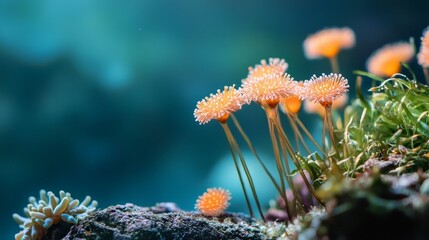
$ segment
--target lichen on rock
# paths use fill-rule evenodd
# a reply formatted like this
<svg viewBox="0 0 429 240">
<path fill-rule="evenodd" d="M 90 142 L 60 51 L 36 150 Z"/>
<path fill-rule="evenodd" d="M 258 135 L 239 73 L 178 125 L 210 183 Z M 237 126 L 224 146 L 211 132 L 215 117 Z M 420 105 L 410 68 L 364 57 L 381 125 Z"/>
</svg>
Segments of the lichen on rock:
<svg viewBox="0 0 429 240">
<path fill-rule="evenodd" d="M 115 239 L 145 240 L 156 239 L 205 239 L 209 240 L 230 239 L 265 239 L 254 219 L 242 214 L 230 213 L 224 213 L 217 217 L 206 217 L 199 213 L 182 211 L 174 203 L 160 203 L 153 207 L 140 207 L 130 203 L 123 205 L 110 206 L 105 209 L 99 210 L 92 213 L 85 219 L 73 226 L 63 240 L 76 240 Z"/>
</svg>

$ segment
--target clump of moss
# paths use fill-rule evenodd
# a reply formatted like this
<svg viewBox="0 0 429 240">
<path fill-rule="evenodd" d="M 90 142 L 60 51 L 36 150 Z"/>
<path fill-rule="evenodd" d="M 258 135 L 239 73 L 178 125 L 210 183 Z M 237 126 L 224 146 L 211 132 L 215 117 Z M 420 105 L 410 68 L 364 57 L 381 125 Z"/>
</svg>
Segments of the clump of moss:
<svg viewBox="0 0 429 240">
<path fill-rule="evenodd" d="M 340 143 L 340 148 L 344 150 L 344 159 L 342 169 L 347 169 L 348 173 L 369 171 L 374 165 L 385 173 L 406 173 L 415 172 L 419 169 L 425 171 L 429 170 L 429 142 L 427 138 L 429 134 L 429 86 L 417 82 L 414 77 L 410 79 L 402 74 L 396 74 L 385 80 L 364 72 L 356 72 L 363 75 L 371 77 L 376 82 L 380 82 L 380 84 L 371 88 L 372 95 L 368 99 L 364 98 L 358 85 L 357 93 L 358 97 L 345 111 L 344 121 L 346 127 L 341 131 L 336 132 L 344 138 Z"/>
</svg>

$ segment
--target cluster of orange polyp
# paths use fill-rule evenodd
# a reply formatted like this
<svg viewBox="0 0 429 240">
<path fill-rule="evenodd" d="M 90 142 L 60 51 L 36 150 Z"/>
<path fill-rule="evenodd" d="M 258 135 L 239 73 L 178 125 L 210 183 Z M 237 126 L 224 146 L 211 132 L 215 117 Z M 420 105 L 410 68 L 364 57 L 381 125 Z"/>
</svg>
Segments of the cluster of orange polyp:
<svg viewBox="0 0 429 240">
<path fill-rule="evenodd" d="M 333 72 L 328 74 L 314 75 L 306 81 L 296 81 L 287 72 L 288 64 L 284 59 L 272 58 L 264 60 L 249 69 L 247 77 L 241 81 L 241 86 L 237 88 L 233 85 L 224 88 L 198 102 L 194 114 L 196 121 L 203 125 L 215 119 L 220 123 L 226 135 L 236 169 L 249 210 L 250 214 L 254 215 L 248 195 L 252 195 L 262 219 L 265 221 L 251 174 L 239 146 L 228 125 L 228 120 L 232 119 L 235 126 L 285 202 L 288 219 L 292 219 L 303 211 L 299 196 L 293 185 L 291 168 L 289 164 L 289 159 L 293 162 L 298 173 L 304 180 L 306 186 L 315 198 L 321 203 L 314 190 L 312 182 L 301 165 L 297 152 L 301 155 L 300 146 L 304 148 L 307 153 L 311 154 L 309 148 L 303 138 L 303 132 L 319 150 L 324 157 L 324 161 L 319 161 L 320 168 L 328 171 L 341 171 L 336 162 L 344 158 L 338 148 L 338 141 L 332 122 L 332 109 L 343 105 L 347 102 L 348 80 L 339 73 L 339 67 L 337 56 L 341 49 L 352 48 L 355 44 L 355 33 L 349 28 L 327 28 L 313 34 L 306 38 L 303 45 L 305 54 L 309 59 L 322 58 L 329 58 Z M 271 173 L 260 158 L 250 140 L 233 113 L 242 109 L 243 105 L 253 102 L 262 107 L 267 117 L 268 126 L 277 170 L 276 174 Z M 393 74 L 400 72 L 402 63 L 409 61 L 415 54 L 413 44 L 405 41 L 386 45 L 374 52 L 367 62 L 368 71 L 381 77 L 389 77 Z M 304 125 L 299 119 L 297 114 L 301 107 L 302 100 L 306 104 L 305 109 L 319 113 L 323 118 L 322 141 L 321 146 L 316 142 Z M 429 41 L 426 31 L 421 43 L 426 44 L 419 55 L 419 61 L 423 67 L 427 67 Z M 279 107 L 283 109 L 293 131 L 287 134 L 281 123 Z M 292 200 L 286 193 L 287 186 L 292 190 L 293 194 Z M 291 145 L 290 135 L 294 136 L 295 142 L 295 148 Z M 251 193 L 247 192 L 246 183 L 250 186 Z M 330 135 L 325 137 L 326 132 Z"/>
</svg>

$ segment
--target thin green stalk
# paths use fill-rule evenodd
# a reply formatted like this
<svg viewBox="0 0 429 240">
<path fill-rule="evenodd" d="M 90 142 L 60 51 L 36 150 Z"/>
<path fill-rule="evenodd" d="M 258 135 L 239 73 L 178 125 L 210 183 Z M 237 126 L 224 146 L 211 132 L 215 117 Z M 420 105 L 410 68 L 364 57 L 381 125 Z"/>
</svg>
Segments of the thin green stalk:
<svg viewBox="0 0 429 240">
<path fill-rule="evenodd" d="M 294 135 L 296 144 L 297 151 L 300 152 L 301 152 L 300 149 L 300 139 L 298 135 L 298 132 L 294 131 Z M 304 148 L 307 152 L 307 154 L 311 154 L 310 153 L 307 147 L 305 145 Z"/>
<path fill-rule="evenodd" d="M 311 152 L 308 147 L 303 138 L 302 135 L 299 130 L 296 124 L 297 115 L 293 115 L 286 113 L 285 114 L 288 118 L 290 123 L 291 123 L 292 128 L 295 134 L 296 142 L 297 140 L 297 145 L 299 146 L 298 142 L 298 138 L 300 140 L 303 145 L 304 149 L 306 150 L 307 154 L 311 154 Z M 300 152 L 300 151 L 299 147 L 297 147 L 297 151 Z"/>
<path fill-rule="evenodd" d="M 339 73 L 339 67 L 338 60 L 336 56 L 329 58 L 330 60 L 330 62 L 333 73 Z"/>
<path fill-rule="evenodd" d="M 294 186 L 292 177 L 288 161 L 287 151 L 285 150 L 284 146 L 281 141 L 279 141 L 280 145 L 280 147 L 283 158 L 282 165 L 284 170 L 285 169 L 287 171 L 283 172 L 284 176 L 285 177 L 288 184 L 291 189 L 294 196 L 293 201 L 291 212 L 292 212 L 294 217 L 296 216 L 296 208 L 298 199 L 298 195 L 296 191 Z M 273 127 L 274 129 L 276 128 L 274 127 Z"/>
<path fill-rule="evenodd" d="M 348 147 L 350 140 L 349 131 L 350 125 L 351 125 L 353 121 L 353 117 L 351 117 L 349 121 L 345 127 L 343 134 L 344 141 L 343 146 L 343 158 L 348 158 L 349 160 L 349 164 L 348 162 L 349 168 L 349 169 L 353 169 L 351 170 L 351 176 L 354 175 L 353 161 L 353 157 L 352 157 Z"/>
<path fill-rule="evenodd" d="M 299 125 L 299 126 L 304 132 L 310 140 L 321 152 L 325 157 L 328 157 L 327 153 L 325 153 L 325 151 L 317 142 L 305 126 L 300 120 L 297 115 L 295 118 L 296 123 Z"/>
<path fill-rule="evenodd" d="M 256 192 L 256 189 L 252 178 L 243 155 L 240 149 L 227 124 L 225 124 L 227 123 L 223 124 L 225 132 L 226 132 L 229 137 L 233 147 L 234 147 L 239 157 L 244 171 L 248 180 L 254 199 L 260 215 L 263 221 L 266 222 L 266 220 L 263 214 L 260 202 Z"/>
<path fill-rule="evenodd" d="M 286 172 L 287 172 L 285 176 L 292 191 L 294 198 L 293 205 L 293 209 L 292 209 L 295 214 L 294 216 L 296 216 L 297 211 L 296 208 L 298 207 L 301 212 L 301 213 L 305 213 L 302 204 L 299 203 L 302 202 L 300 197 L 295 187 L 290 169 L 288 159 L 288 153 L 287 148 L 283 142 L 279 138 L 279 140 L 285 164 L 286 164 Z"/>
<path fill-rule="evenodd" d="M 253 218 L 254 216 L 253 210 L 251 206 L 247 192 L 243 179 L 239 166 L 235 151 L 230 136 L 231 135 L 228 127 L 226 123 L 221 123 L 221 125 L 223 128 L 225 132 L 230 148 L 234 163 L 236 170 L 237 171 L 241 186 L 243 191 L 247 206 L 248 207 L 250 216 Z"/>
<path fill-rule="evenodd" d="M 248 179 L 249 184 L 251 188 L 254 199 L 259 213 L 261 218 L 265 223 L 266 221 L 261 206 L 256 190 L 254 183 L 249 170 L 245 161 L 243 155 L 238 147 L 237 143 L 235 142 L 237 152 L 240 158 L 243 168 Z"/>
<path fill-rule="evenodd" d="M 273 176 L 270 172 L 257 153 L 254 147 L 249 138 L 242 128 L 238 120 L 235 116 L 234 114 L 229 115 L 231 116 L 236 127 L 248 145 L 248 146 L 256 158 L 257 160 L 261 165 L 265 172 L 269 177 L 272 182 L 281 196 L 282 193 L 281 189 L 280 187 Z"/>
<path fill-rule="evenodd" d="M 423 67 L 423 72 L 427 83 L 429 86 L 429 72 L 428 68 Z"/>
<path fill-rule="evenodd" d="M 327 125 L 329 136 L 330 134 L 331 143 L 335 150 L 337 156 L 338 154 L 338 157 L 340 152 L 339 152 L 337 144 L 338 144 L 338 142 L 334 133 L 334 130 L 332 122 L 332 108 L 331 106 L 327 106 L 326 108 L 325 106 L 325 118 Z"/>
<path fill-rule="evenodd" d="M 324 113 L 323 120 L 322 137 L 322 147 L 326 153 L 329 153 L 329 149 L 326 145 L 326 123 L 327 125 L 326 120 L 326 110 Z"/>
<path fill-rule="evenodd" d="M 282 139 L 283 140 L 292 159 L 297 168 L 298 171 L 303 179 L 305 184 L 312 195 L 317 199 L 320 204 L 324 205 L 324 204 L 321 200 L 316 194 L 313 187 L 308 180 L 298 160 L 297 160 L 292 147 L 288 138 L 281 126 L 277 125 L 276 124 L 277 130 L 279 133 L 280 139 Z"/>
<path fill-rule="evenodd" d="M 334 157 L 335 155 L 336 159 L 331 156 L 329 156 L 329 160 L 331 169 L 331 173 L 333 173 L 337 175 L 341 173 L 340 167 L 338 165 L 336 160 L 340 158 L 336 139 L 333 130 L 332 119 L 331 110 L 331 106 L 327 106 L 326 108 L 325 106 L 324 127 L 323 131 L 324 129 L 325 131 L 325 127 L 328 128 L 329 136 L 330 134 L 331 143 L 335 151 Z"/>
<path fill-rule="evenodd" d="M 286 173 L 287 175 L 285 176 L 288 183 L 293 193 L 294 197 L 293 210 L 295 214 L 296 212 L 296 206 L 298 206 L 302 207 L 301 204 L 297 204 L 299 200 L 299 194 L 298 194 L 294 185 L 292 176 L 291 175 L 288 158 L 288 153 L 290 154 L 287 150 L 281 138 L 279 140 L 283 156 Z M 278 108 L 274 108 L 276 109 L 273 109 L 275 118 L 273 122 L 274 126 L 276 126 L 276 130 L 278 127 L 282 128 L 282 127 L 279 116 Z"/>
<path fill-rule="evenodd" d="M 285 203 L 286 212 L 290 220 L 292 217 L 291 212 L 289 207 L 288 200 L 286 193 L 286 189 L 284 180 L 283 175 L 284 177 L 284 171 L 279 149 L 278 144 L 274 130 L 274 126 L 272 118 L 273 110 L 269 108 L 265 109 L 267 117 L 269 129 L 271 140 L 273 147 L 274 156 L 276 161 L 276 164 L 280 179 L 282 193 L 281 196 L 284 199 Z"/>
</svg>

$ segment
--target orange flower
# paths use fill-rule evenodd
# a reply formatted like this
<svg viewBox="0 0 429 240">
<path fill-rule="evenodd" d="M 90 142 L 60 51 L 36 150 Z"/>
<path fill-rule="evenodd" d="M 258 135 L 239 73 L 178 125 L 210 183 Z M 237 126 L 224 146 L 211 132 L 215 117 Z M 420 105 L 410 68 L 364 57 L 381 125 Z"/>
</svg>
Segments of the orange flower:
<svg viewBox="0 0 429 240">
<path fill-rule="evenodd" d="M 429 27 L 427 28 L 426 28 L 421 39 L 421 43 L 420 50 L 417 56 L 418 60 L 418 62 L 421 66 L 425 68 L 429 68 Z"/>
<path fill-rule="evenodd" d="M 301 99 L 297 96 L 296 95 L 292 95 L 291 97 L 285 98 L 280 99 L 280 104 L 282 108 L 285 111 L 289 113 L 295 114 L 298 113 L 301 107 L 302 103 Z"/>
<path fill-rule="evenodd" d="M 374 52 L 368 60 L 366 65 L 369 72 L 382 77 L 389 77 L 396 73 L 400 72 L 401 66 L 401 62 L 408 62 L 414 55 L 414 47 L 411 43 L 405 42 L 399 42 L 397 43 L 389 44 L 385 45 L 381 48 Z"/>
<path fill-rule="evenodd" d="M 269 58 L 269 62 L 268 65 L 265 59 L 261 59 L 261 64 L 257 64 L 254 68 L 250 67 L 249 66 L 249 71 L 248 78 L 259 77 L 261 77 L 267 74 L 284 74 L 288 66 L 284 59 L 276 58 Z"/>
<path fill-rule="evenodd" d="M 194 117 L 200 124 L 204 124 L 208 122 L 213 119 L 217 120 L 221 122 L 226 122 L 228 118 L 230 113 L 240 110 L 244 102 L 240 92 L 235 89 L 235 85 L 229 87 L 225 86 L 223 91 L 217 90 L 217 94 L 209 94 L 211 95 L 202 100 L 197 103 L 197 107 L 194 111 Z"/>
<path fill-rule="evenodd" d="M 347 49 L 353 47 L 355 44 L 355 33 L 349 28 L 345 27 L 343 28 L 330 28 L 324 29 L 315 33 L 311 35 L 306 38 L 303 45 L 305 54 L 308 59 L 313 59 L 322 57 L 331 58 L 335 57 L 341 49 Z"/>
<path fill-rule="evenodd" d="M 341 96 L 348 91 L 348 80 L 346 79 L 340 74 L 332 73 L 328 75 L 323 74 L 319 78 L 313 75 L 311 79 L 304 81 L 304 86 L 301 90 L 300 97 L 307 99 L 312 102 L 316 102 L 320 103 L 323 107 L 331 106 L 333 101 Z"/>
<path fill-rule="evenodd" d="M 203 195 L 198 198 L 195 207 L 197 210 L 201 211 L 202 214 L 206 216 L 213 216 L 213 217 L 221 215 L 229 205 L 229 200 L 231 199 L 230 194 L 230 192 L 221 188 L 209 188 Z"/>
<path fill-rule="evenodd" d="M 274 106 L 278 103 L 281 98 L 286 98 L 290 96 L 294 93 L 296 83 L 293 79 L 289 74 L 284 74 L 273 73 L 267 74 L 261 77 L 254 77 L 248 78 L 242 81 L 242 86 L 239 91 L 243 94 L 243 97 L 247 103 L 254 101 L 264 106 L 266 104 Z"/>
</svg>

